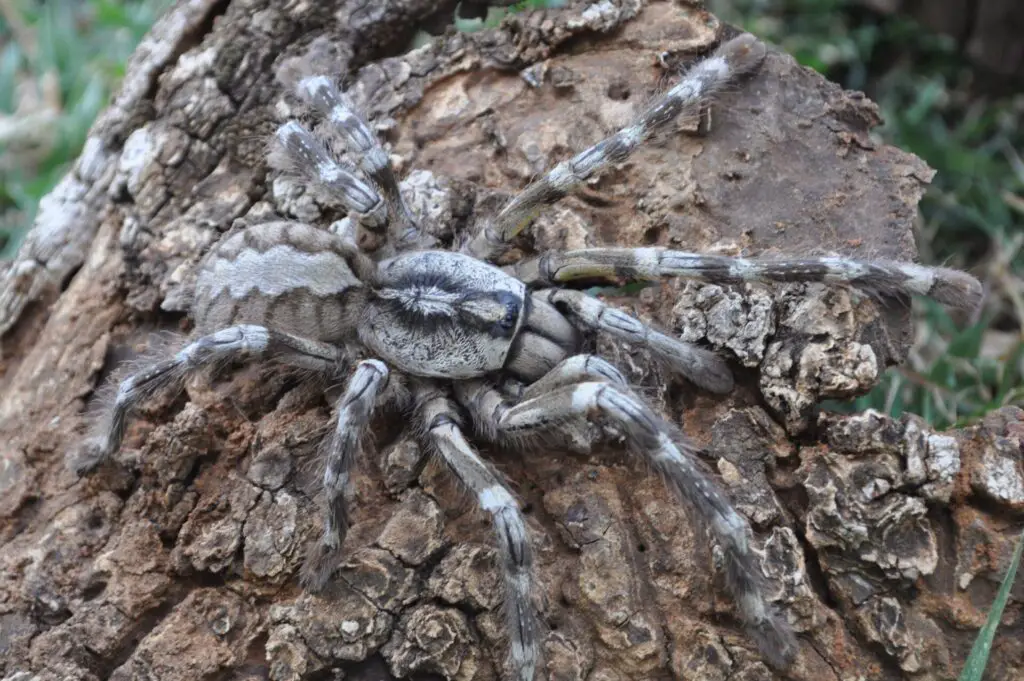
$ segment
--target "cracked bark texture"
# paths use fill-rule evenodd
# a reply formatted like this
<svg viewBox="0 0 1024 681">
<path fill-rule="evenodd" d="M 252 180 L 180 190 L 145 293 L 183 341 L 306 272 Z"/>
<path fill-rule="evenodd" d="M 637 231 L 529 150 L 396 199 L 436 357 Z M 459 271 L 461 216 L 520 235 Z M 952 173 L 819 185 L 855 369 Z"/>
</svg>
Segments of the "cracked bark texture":
<svg viewBox="0 0 1024 681">
<path fill-rule="evenodd" d="M 274 0 L 180 1 L 134 55 L 123 90 L 95 126 L 80 161 L 44 204 L 33 233 L 0 281 L 4 360 L 0 395 L 0 679 L 499 679 L 505 650 L 490 527 L 471 504 L 455 503 L 445 476 L 429 465 L 393 415 L 381 417 L 357 483 L 346 560 L 324 595 L 302 594 L 295 571 L 316 530 L 316 450 L 330 414 L 323 392 L 281 371 L 247 368 L 148 404 L 131 427 L 115 465 L 79 482 L 62 463 L 86 430 L 86 404 L 114 364 L 145 348 L 155 330 L 183 331 L 192 266 L 228 228 L 284 216 L 329 224 L 338 211 L 267 173 L 264 138 L 284 113 L 274 72 L 308 53 L 346 83 L 386 138 L 409 183 L 428 190 L 420 208 L 440 219 L 440 235 L 449 238 L 546 167 L 616 126 L 672 77 L 660 64 L 693 60 L 728 30 L 694 4 L 624 0 L 574 3 L 562 10 L 516 16 L 494 31 L 445 37 L 410 53 L 406 47 L 415 29 L 452 10 L 426 0 L 333 3 Z M 1007 408 L 972 428 L 939 435 L 915 418 L 821 415 L 818 401 L 863 393 L 905 350 L 908 312 L 817 286 L 723 288 L 674 282 L 614 302 L 730 357 L 740 379 L 736 394 L 720 400 L 663 377 L 643 356 L 608 341 L 600 348 L 706 449 L 706 460 L 756 529 L 774 599 L 801 634 L 801 654 L 788 679 L 954 679 L 1004 572 L 1024 517 L 1024 412 Z M 716 102 L 710 135 L 667 135 L 538 220 L 523 247 L 657 244 L 727 253 L 823 253 L 912 258 L 914 208 L 932 172 L 918 159 L 874 141 L 875 105 L 773 53 L 760 74 Z M 489 453 L 525 503 L 538 558 L 539 606 L 545 626 L 543 679 L 773 679 L 737 625 L 703 537 L 645 468 L 609 445 L 591 452 Z M 1024 586 L 1017 585 L 992 657 L 991 680 L 1024 677 Z"/>
</svg>

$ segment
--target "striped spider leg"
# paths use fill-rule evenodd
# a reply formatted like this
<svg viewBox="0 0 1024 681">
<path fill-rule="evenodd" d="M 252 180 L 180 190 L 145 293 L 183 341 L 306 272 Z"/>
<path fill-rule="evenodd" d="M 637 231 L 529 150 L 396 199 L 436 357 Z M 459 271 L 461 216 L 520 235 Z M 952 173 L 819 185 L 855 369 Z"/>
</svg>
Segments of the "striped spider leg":
<svg viewBox="0 0 1024 681">
<path fill-rule="evenodd" d="M 413 246 L 433 246 L 431 238 L 422 233 L 402 194 L 388 154 L 366 120 L 358 113 L 349 96 L 340 90 L 332 79 L 324 75 L 304 75 L 297 76 L 290 88 L 300 101 L 322 117 L 324 123 L 314 132 L 296 120 L 288 120 L 276 130 L 271 155 L 271 165 L 289 174 L 295 175 L 343 205 L 370 237 L 365 246 L 386 255 Z M 358 168 L 349 167 L 335 158 L 332 149 L 339 146 L 356 155 Z"/>
<path fill-rule="evenodd" d="M 533 562 L 532 549 L 525 522 L 518 504 L 501 479 L 500 475 L 475 452 L 463 434 L 457 407 L 444 393 L 436 390 L 429 384 L 420 384 L 415 391 L 420 419 L 425 428 L 427 443 L 438 458 L 443 461 L 462 486 L 475 496 L 481 509 L 490 514 L 496 534 L 499 553 L 498 565 L 502 573 L 505 590 L 505 610 L 509 640 L 509 663 L 517 681 L 532 681 L 540 656 L 540 631 L 531 597 L 533 586 Z"/>
<path fill-rule="evenodd" d="M 785 668 L 795 657 L 799 648 L 794 634 L 786 620 L 774 612 L 765 593 L 763 573 L 750 543 L 751 527 L 697 463 L 695 446 L 632 391 L 619 371 L 597 356 L 577 354 L 556 365 L 546 376 L 527 388 L 517 402 L 510 401 L 484 379 L 455 385 L 457 400 L 469 411 L 480 435 L 489 441 L 519 449 L 527 443 L 554 432 L 563 432 L 574 423 L 582 424 L 598 419 L 615 426 L 626 438 L 627 446 L 660 473 L 676 497 L 694 510 L 694 521 L 709 528 L 721 547 L 728 588 L 735 599 L 741 620 L 765 657 L 777 668 Z M 509 593 L 516 603 L 511 609 L 513 613 L 522 613 L 528 604 L 519 604 L 520 595 Z"/>
<path fill-rule="evenodd" d="M 596 248 L 548 253 L 522 261 L 509 268 L 516 277 L 533 287 L 576 285 L 595 283 L 618 285 L 625 281 L 657 281 L 664 278 L 675 277 L 698 280 L 714 284 L 810 282 L 847 285 L 867 293 L 887 298 L 896 298 L 917 295 L 931 298 L 951 308 L 974 310 L 980 303 L 984 291 L 976 278 L 957 270 L 884 260 L 858 260 L 841 257 L 739 258 L 688 252 L 653 247 L 649 248 Z"/>
<path fill-rule="evenodd" d="M 463 245 L 462 251 L 482 259 L 493 261 L 507 249 L 509 243 L 527 227 L 543 207 L 556 203 L 589 179 L 613 165 L 623 162 L 643 143 L 685 113 L 696 113 L 715 94 L 743 75 L 758 69 L 766 54 L 766 46 L 750 34 L 742 34 L 722 44 L 707 58 L 698 62 L 686 72 L 677 84 L 652 102 L 631 124 L 573 157 L 558 164 L 519 193 L 493 219 L 482 224 L 477 233 Z"/>
</svg>

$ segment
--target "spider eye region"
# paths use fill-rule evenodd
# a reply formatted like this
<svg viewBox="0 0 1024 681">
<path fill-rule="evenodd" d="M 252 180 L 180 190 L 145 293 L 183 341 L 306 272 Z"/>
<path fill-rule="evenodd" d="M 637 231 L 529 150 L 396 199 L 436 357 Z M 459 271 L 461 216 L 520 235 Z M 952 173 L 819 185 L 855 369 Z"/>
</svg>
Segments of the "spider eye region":
<svg viewBox="0 0 1024 681">
<path fill-rule="evenodd" d="M 486 331 L 496 338 L 509 338 L 513 336 L 517 328 L 522 308 L 522 302 L 520 298 L 508 291 L 497 291 L 495 292 L 473 293 L 466 296 L 459 307 L 464 320 L 477 328 Z"/>
<path fill-rule="evenodd" d="M 507 333 L 514 331 L 517 325 L 521 310 L 521 304 L 518 300 L 513 298 L 505 303 L 505 314 L 498 323 L 501 328 Z M 511 297 L 511 294 L 503 294 L 509 297 Z"/>
</svg>

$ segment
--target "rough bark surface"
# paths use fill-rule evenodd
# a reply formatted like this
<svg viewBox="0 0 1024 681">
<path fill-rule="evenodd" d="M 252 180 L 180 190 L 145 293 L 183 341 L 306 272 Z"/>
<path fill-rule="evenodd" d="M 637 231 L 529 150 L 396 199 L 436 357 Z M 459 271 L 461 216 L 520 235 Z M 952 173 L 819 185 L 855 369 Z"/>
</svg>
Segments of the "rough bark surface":
<svg viewBox="0 0 1024 681">
<path fill-rule="evenodd" d="M 277 0 L 192 0 L 179 3 L 136 54 L 123 91 L 95 127 L 81 161 L 45 204 L 34 232 L 0 282 L 4 351 L 0 395 L 0 679 L 501 679 L 505 646 L 489 525 L 470 505 L 454 503 L 443 474 L 426 465 L 396 418 L 382 417 L 358 481 L 345 563 L 325 595 L 302 594 L 295 573 L 316 527 L 315 451 L 330 414 L 322 392 L 284 372 L 250 367 L 150 403 L 132 426 L 116 463 L 81 481 L 66 471 L 62 460 L 86 430 L 86 404 L 114 364 L 131 356 L 154 330 L 189 330 L 184 316 L 192 266 L 230 227 L 285 216 L 326 224 L 337 211 L 267 173 L 263 140 L 282 114 L 275 70 L 310 52 L 348 85 L 388 139 L 401 169 L 424 169 L 409 180 L 441 188 L 430 210 L 450 236 L 545 167 L 628 120 L 631 111 L 671 78 L 658 59 L 686 62 L 707 50 L 726 28 L 692 4 L 607 0 L 513 18 L 493 32 L 445 36 L 426 48 L 405 52 L 413 31 L 441 11 L 429 0 L 332 3 Z M 939 435 L 914 418 L 820 415 L 819 400 L 862 393 L 904 352 L 907 312 L 816 286 L 722 288 L 674 283 L 614 301 L 690 340 L 705 342 L 732 358 L 741 385 L 728 400 L 715 399 L 662 376 L 643 357 L 608 342 L 601 348 L 706 449 L 706 460 L 756 528 L 776 600 L 801 634 L 801 654 L 788 679 L 953 679 L 988 609 L 1024 518 L 1024 412 L 1006 409 L 976 427 Z M 779 54 L 771 54 L 761 73 L 717 102 L 710 135 L 668 135 L 536 222 L 532 240 L 537 247 L 661 244 L 730 253 L 827 253 L 912 258 L 914 209 L 931 172 L 919 159 L 872 141 L 877 109 Z M 590 452 L 489 453 L 526 503 L 539 562 L 537 603 L 546 626 L 542 679 L 774 679 L 737 625 L 704 540 L 649 471 L 611 446 Z M 1015 587 L 988 679 L 1024 677 L 1024 585 Z"/>
</svg>

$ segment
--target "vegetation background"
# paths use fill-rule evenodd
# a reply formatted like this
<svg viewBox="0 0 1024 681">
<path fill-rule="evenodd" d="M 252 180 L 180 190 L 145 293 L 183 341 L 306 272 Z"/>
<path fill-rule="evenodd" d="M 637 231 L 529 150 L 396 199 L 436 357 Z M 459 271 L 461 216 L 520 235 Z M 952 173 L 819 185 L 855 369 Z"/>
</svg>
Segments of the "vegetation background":
<svg viewBox="0 0 1024 681">
<path fill-rule="evenodd" d="M 973 319 L 952 319 L 936 305 L 918 304 L 917 342 L 906 365 L 890 371 L 883 385 L 870 395 L 838 409 L 873 407 L 890 413 L 915 412 L 940 427 L 968 422 L 1006 404 L 1024 404 L 1024 129 L 1024 93 L 1017 83 L 995 80 L 961 55 L 954 39 L 936 35 L 906 19 L 877 14 L 857 0 L 709 0 L 711 11 L 775 44 L 846 88 L 863 90 L 880 105 L 886 124 L 876 132 L 882 140 L 918 154 L 939 172 L 921 206 L 919 244 L 923 262 L 969 269 L 986 283 L 989 293 L 984 309 Z M 12 258 L 41 198 L 54 185 L 79 152 L 89 126 L 117 86 L 130 52 L 171 0 L 0 0 L 0 258 Z M 451 20 L 458 30 L 476 30 L 499 21 L 506 12 L 562 4 L 565 0 L 525 0 L 515 4 L 499 0 L 489 10 L 480 2 L 459 7 Z"/>
</svg>

